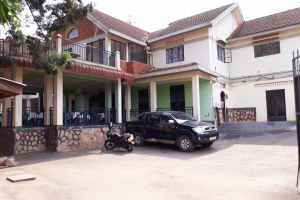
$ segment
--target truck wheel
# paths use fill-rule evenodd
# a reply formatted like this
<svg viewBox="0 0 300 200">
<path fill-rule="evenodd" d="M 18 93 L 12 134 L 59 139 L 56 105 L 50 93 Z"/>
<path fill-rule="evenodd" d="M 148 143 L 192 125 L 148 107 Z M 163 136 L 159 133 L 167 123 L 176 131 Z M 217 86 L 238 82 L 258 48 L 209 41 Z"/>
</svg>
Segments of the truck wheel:
<svg viewBox="0 0 300 200">
<path fill-rule="evenodd" d="M 135 136 L 135 144 L 134 142 L 135 146 L 143 146 L 145 144 L 144 139 L 141 133 L 136 133 Z"/>
<path fill-rule="evenodd" d="M 208 147 L 212 146 L 213 142 L 209 143 L 203 144 L 200 145 L 203 147 L 209 148 Z"/>
<path fill-rule="evenodd" d="M 185 135 L 182 136 L 178 138 L 180 139 L 178 139 L 177 144 L 180 150 L 186 152 L 190 152 L 194 150 L 195 146 L 189 136 Z"/>
</svg>

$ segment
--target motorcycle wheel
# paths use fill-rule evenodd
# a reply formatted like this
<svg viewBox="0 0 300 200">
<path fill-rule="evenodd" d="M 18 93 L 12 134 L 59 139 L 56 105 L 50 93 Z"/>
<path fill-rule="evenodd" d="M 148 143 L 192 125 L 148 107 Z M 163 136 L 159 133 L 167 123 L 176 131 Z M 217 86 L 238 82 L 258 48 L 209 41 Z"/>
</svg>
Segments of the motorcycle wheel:
<svg viewBox="0 0 300 200">
<path fill-rule="evenodd" d="M 111 150 L 115 148 L 115 142 L 110 140 L 106 140 L 104 145 L 106 149 Z"/>
<path fill-rule="evenodd" d="M 133 144 L 131 142 L 127 144 L 125 148 L 128 152 L 132 152 L 133 150 Z"/>
</svg>

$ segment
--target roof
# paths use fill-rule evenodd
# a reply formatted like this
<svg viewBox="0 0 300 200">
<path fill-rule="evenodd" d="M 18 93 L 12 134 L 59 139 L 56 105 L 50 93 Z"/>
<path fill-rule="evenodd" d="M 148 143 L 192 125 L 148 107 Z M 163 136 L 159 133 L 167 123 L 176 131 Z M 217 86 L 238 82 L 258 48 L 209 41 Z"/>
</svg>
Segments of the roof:
<svg viewBox="0 0 300 200">
<path fill-rule="evenodd" d="M 149 33 L 149 32 L 143 30 L 139 28 L 120 20 L 101 12 L 97 10 L 95 10 L 89 14 L 102 24 L 107 28 L 116 31 L 140 41 L 145 42 Z"/>
<path fill-rule="evenodd" d="M 150 33 L 148 39 L 150 40 L 159 37 L 163 36 L 179 31 L 190 28 L 195 26 L 204 24 L 210 22 L 216 18 L 233 5 L 234 4 L 230 4 L 214 9 L 208 11 L 192 16 L 170 23 L 168 27 L 164 29 Z"/>
<path fill-rule="evenodd" d="M 300 24 L 300 8 L 296 8 L 291 10 L 290 10 L 263 17 L 248 21 L 246 21 L 242 24 L 236 28 L 236 29 L 228 38 L 228 40 L 245 36 L 261 33 L 287 27 Z"/>
</svg>

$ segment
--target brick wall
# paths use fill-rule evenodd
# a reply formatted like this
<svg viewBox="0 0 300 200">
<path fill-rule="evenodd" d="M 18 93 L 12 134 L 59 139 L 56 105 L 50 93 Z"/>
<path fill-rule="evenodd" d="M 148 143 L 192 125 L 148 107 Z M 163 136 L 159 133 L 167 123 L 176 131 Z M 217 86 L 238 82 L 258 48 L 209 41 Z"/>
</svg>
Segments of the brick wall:
<svg viewBox="0 0 300 200">
<path fill-rule="evenodd" d="M 95 32 L 96 30 L 96 35 L 98 35 L 102 33 L 104 33 L 104 31 L 96 27 L 89 19 L 83 17 L 79 19 L 77 24 L 68 28 L 65 32 L 55 32 L 54 35 L 60 34 L 65 39 L 67 39 L 67 36 L 70 30 L 74 29 L 72 28 L 77 28 L 78 32 L 78 36 L 72 38 L 69 40 L 75 41 L 79 41 L 95 36 Z M 52 38 L 54 39 L 56 37 Z"/>
<path fill-rule="evenodd" d="M 134 61 L 127 62 L 123 61 L 121 61 L 121 70 L 128 73 L 134 74 L 138 74 L 146 72 L 150 70 L 151 68 L 151 66 L 147 64 Z"/>
</svg>

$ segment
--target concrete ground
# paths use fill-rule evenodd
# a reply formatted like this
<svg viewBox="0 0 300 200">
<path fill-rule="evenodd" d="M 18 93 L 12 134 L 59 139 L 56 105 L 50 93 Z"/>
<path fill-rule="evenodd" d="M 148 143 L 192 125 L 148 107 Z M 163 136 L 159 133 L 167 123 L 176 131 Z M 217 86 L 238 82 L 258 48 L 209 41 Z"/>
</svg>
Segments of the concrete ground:
<svg viewBox="0 0 300 200">
<path fill-rule="evenodd" d="M 45 200 L 119 200 L 141 200 L 167 199 L 178 200 L 216 200 L 220 199 L 255 200 L 263 200 L 268 199 L 273 200 L 300 199 L 300 195 L 296 186 L 297 160 L 297 148 L 295 131 L 288 132 L 280 131 L 269 134 L 252 134 L 245 136 L 229 135 L 218 141 L 210 148 L 198 148 L 192 153 L 182 153 L 175 147 L 170 145 L 150 144 L 140 148 L 136 147 L 132 153 L 121 150 L 108 152 L 97 149 L 76 151 L 64 153 L 53 153 L 45 152 L 20 155 L 16 156 L 16 160 L 20 162 L 21 166 L 0 170 L 0 200 Z M 8 175 L 30 173 L 36 175 L 37 179 L 33 181 L 12 183 L 5 180 Z"/>
</svg>

